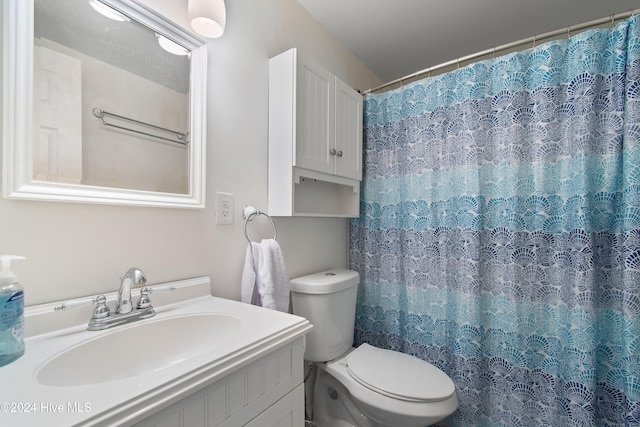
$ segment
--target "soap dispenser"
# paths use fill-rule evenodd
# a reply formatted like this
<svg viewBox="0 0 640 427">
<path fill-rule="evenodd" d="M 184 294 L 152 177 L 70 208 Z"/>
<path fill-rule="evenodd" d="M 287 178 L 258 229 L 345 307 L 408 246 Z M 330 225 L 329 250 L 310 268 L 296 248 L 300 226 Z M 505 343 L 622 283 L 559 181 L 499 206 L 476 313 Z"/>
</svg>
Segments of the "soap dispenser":
<svg viewBox="0 0 640 427">
<path fill-rule="evenodd" d="M 22 286 L 18 284 L 16 275 L 10 271 L 10 265 L 12 260 L 22 260 L 26 258 L 19 256 L 6 255 L 0 257 L 0 261 L 2 269 L 0 273 L 0 366 L 6 365 L 22 356 L 25 350 L 23 332 L 24 294 Z"/>
</svg>

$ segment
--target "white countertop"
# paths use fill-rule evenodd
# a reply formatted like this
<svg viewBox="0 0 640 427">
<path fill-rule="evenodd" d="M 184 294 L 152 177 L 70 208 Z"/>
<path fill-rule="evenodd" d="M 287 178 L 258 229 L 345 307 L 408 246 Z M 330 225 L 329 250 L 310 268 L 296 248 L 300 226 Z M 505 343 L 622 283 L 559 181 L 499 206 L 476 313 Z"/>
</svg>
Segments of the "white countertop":
<svg viewBox="0 0 640 427">
<path fill-rule="evenodd" d="M 89 339 L 115 332 L 119 327 L 97 332 L 86 330 L 86 321 L 82 324 L 29 337 L 25 340 L 26 350 L 25 355 L 0 369 L 0 426 L 68 426 L 75 425 L 106 426 L 131 424 L 242 367 L 275 349 L 303 336 L 311 330 L 311 324 L 304 318 L 212 296 L 199 296 L 190 299 L 158 306 L 154 304 L 157 315 L 150 319 L 141 320 L 136 324 L 197 313 L 222 313 L 231 315 L 241 320 L 242 330 L 221 346 L 212 346 L 211 350 L 189 359 L 180 361 L 158 371 L 152 371 L 132 377 L 96 384 L 77 386 L 49 386 L 39 383 L 34 375 L 38 367 L 55 355 Z M 114 352 L 128 350 L 113 348 Z M 31 311 L 42 314 L 42 309 Z"/>
</svg>

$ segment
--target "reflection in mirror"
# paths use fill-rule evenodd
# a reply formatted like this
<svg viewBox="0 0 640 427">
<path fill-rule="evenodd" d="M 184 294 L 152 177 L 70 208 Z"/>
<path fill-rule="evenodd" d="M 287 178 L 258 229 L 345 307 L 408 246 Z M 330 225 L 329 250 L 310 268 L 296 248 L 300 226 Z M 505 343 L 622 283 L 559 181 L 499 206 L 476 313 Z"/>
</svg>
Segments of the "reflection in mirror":
<svg viewBox="0 0 640 427">
<path fill-rule="evenodd" d="M 5 64 L 3 79 L 16 79 L 18 89 L 22 83 L 32 95 L 31 104 L 15 98 L 19 93 L 4 94 L 4 107 L 16 106 L 18 120 L 4 139 L 5 167 L 11 158 L 25 165 L 5 168 L 5 197 L 166 206 L 203 207 L 204 120 L 206 49 L 203 42 L 136 2 L 129 0 L 9 0 L 5 3 L 4 26 L 15 16 L 16 22 L 4 43 L 5 53 L 16 54 L 18 63 L 32 71 L 33 79 L 21 78 L 18 64 L 13 70 Z M 22 58 L 20 35 L 28 32 L 32 57 Z M 27 129 L 19 129 L 23 122 Z"/>
</svg>

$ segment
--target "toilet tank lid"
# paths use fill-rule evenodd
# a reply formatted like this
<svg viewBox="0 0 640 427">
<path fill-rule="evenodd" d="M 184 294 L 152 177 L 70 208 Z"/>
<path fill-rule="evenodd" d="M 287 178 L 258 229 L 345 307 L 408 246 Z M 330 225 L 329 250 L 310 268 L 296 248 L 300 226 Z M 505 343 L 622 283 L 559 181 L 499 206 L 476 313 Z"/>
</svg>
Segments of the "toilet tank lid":
<svg viewBox="0 0 640 427">
<path fill-rule="evenodd" d="M 292 292 L 311 294 L 323 294 L 341 291 L 358 285 L 360 279 L 358 272 L 346 269 L 333 269 L 297 278 L 290 281 L 290 287 Z"/>
</svg>

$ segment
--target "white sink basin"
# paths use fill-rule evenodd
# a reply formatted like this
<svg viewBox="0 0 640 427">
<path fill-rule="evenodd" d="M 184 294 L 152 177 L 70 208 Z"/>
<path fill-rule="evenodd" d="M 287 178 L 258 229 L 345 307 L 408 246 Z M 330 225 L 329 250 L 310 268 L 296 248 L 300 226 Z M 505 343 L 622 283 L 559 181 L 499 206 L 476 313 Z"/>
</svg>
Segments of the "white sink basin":
<svg viewBox="0 0 640 427">
<path fill-rule="evenodd" d="M 43 385 L 54 386 L 77 386 L 104 383 L 162 370 L 201 355 L 222 346 L 242 330 L 242 321 L 231 314 L 202 313 L 165 318 L 156 320 L 152 319 L 142 320 L 127 326 L 117 327 L 97 337 L 90 339 L 53 356 L 42 364 L 35 372 L 36 380 Z"/>
</svg>

